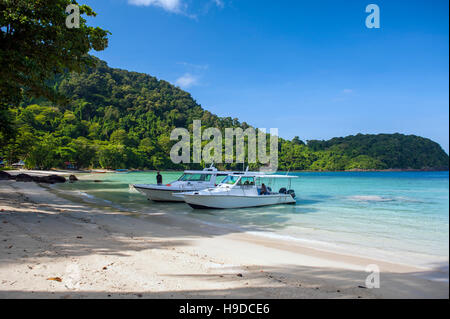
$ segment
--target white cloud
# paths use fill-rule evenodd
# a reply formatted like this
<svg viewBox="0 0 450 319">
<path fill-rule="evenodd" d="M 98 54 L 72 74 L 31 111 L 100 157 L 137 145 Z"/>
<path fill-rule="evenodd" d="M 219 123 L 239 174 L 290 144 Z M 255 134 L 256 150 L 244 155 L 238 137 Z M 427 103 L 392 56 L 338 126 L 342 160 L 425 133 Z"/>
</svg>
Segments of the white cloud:
<svg viewBox="0 0 450 319">
<path fill-rule="evenodd" d="M 197 14 L 189 13 L 188 10 L 188 5 L 186 0 L 128 0 L 129 5 L 142 6 L 149 6 L 160 7 L 166 11 L 187 16 L 187 17 L 197 20 L 198 16 Z M 221 9 L 225 8 L 225 4 L 224 0 L 209 0 L 205 6 L 207 8 L 214 5 Z M 205 10 L 204 14 L 207 13 L 208 9 Z"/>
<path fill-rule="evenodd" d="M 180 0 L 128 0 L 128 3 L 133 5 L 140 6 L 155 6 L 160 7 L 167 11 L 171 12 L 180 13 L 182 8 L 182 1 Z"/>
<path fill-rule="evenodd" d="M 213 0 L 214 3 L 220 8 L 224 8 L 224 4 L 223 0 Z"/>
<path fill-rule="evenodd" d="M 342 92 L 345 94 L 349 94 L 353 93 L 353 90 L 351 89 L 344 89 Z"/>
<path fill-rule="evenodd" d="M 180 77 L 176 80 L 175 84 L 181 87 L 182 88 L 188 88 L 190 87 L 198 84 L 198 79 L 197 77 L 190 74 L 190 73 L 186 73 Z"/>
<path fill-rule="evenodd" d="M 177 64 L 183 65 L 184 66 L 189 69 L 198 70 L 206 70 L 210 67 L 209 66 L 208 64 L 196 64 L 185 62 L 178 62 Z"/>
</svg>

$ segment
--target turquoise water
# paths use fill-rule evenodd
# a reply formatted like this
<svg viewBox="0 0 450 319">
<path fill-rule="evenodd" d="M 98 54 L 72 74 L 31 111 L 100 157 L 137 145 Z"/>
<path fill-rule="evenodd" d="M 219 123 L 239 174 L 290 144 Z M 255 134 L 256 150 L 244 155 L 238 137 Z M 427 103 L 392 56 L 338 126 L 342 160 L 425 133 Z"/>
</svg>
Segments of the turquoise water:
<svg viewBox="0 0 450 319">
<path fill-rule="evenodd" d="M 449 247 L 449 172 L 347 172 L 325 173 L 291 173 L 300 177 L 292 181 L 292 187 L 297 195 L 297 205 L 284 205 L 246 209 L 224 210 L 194 210 L 182 203 L 153 203 L 129 186 L 134 183 L 154 183 L 156 174 L 147 172 L 134 172 L 127 174 L 95 174 L 83 176 L 81 182 L 56 186 L 87 201 L 141 214 L 150 217 L 153 212 L 184 216 L 203 223 L 219 225 L 231 231 L 246 231 L 271 238 L 303 242 L 320 249 L 339 251 L 415 265 L 434 265 L 448 263 Z M 170 172 L 163 172 L 164 184 L 177 179 L 182 173 Z M 283 184 L 272 185 L 273 190 L 278 190 Z M 92 182 L 95 178 L 103 182 Z"/>
</svg>

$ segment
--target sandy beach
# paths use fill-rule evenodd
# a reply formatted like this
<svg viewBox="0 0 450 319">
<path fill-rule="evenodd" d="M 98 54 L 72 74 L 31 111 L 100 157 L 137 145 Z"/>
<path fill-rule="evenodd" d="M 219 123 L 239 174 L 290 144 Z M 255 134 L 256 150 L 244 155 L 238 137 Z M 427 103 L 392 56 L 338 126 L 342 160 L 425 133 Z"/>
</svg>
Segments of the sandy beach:
<svg viewBox="0 0 450 319">
<path fill-rule="evenodd" d="M 93 206 L 60 196 L 49 185 L 1 180 L 0 188 L 0 298 L 366 298 L 449 298 L 448 265 L 437 265 L 435 269 L 425 269 L 316 249 L 302 244 L 272 239 L 204 224 L 195 223 L 191 220 L 171 216 L 162 211 L 145 218 L 136 214 Z M 380 288 L 366 289 L 366 265 L 375 264 L 380 268 Z"/>
</svg>

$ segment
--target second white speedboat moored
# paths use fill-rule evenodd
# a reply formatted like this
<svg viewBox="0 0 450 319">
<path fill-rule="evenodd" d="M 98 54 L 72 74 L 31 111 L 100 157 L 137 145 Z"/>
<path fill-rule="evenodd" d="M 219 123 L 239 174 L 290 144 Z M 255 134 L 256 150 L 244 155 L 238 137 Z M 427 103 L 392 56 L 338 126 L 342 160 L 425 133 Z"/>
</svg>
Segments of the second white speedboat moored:
<svg viewBox="0 0 450 319">
<path fill-rule="evenodd" d="M 297 178 L 297 176 L 275 175 L 265 175 L 258 172 L 245 172 L 241 174 L 229 174 L 217 187 L 205 189 L 200 191 L 187 192 L 176 194 L 176 197 L 184 198 L 184 201 L 192 207 L 198 209 L 206 209 L 210 208 L 215 209 L 238 208 L 264 206 L 282 204 L 296 204 L 295 192 L 288 188 L 282 187 L 278 192 L 274 192 L 262 182 L 266 179 L 286 179 Z"/>
</svg>

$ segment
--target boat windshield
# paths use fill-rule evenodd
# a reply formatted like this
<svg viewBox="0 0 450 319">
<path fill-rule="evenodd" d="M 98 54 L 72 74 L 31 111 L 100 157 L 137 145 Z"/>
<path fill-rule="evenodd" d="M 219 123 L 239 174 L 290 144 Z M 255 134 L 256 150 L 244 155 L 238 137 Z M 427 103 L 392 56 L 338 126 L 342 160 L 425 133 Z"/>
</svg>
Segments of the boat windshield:
<svg viewBox="0 0 450 319">
<path fill-rule="evenodd" d="M 210 174 L 201 174 L 185 173 L 177 180 L 180 181 L 210 181 L 212 175 Z"/>
<path fill-rule="evenodd" d="M 227 176 L 222 182 L 222 184 L 225 184 L 232 185 L 236 183 L 240 177 L 238 176 Z"/>
<path fill-rule="evenodd" d="M 216 178 L 215 184 L 219 184 L 223 182 L 223 180 L 228 176 L 224 175 L 218 175 Z"/>
<path fill-rule="evenodd" d="M 251 185 L 255 185 L 255 181 L 254 177 L 242 177 L 239 182 L 238 185 L 246 185 L 244 186 Z"/>
</svg>

